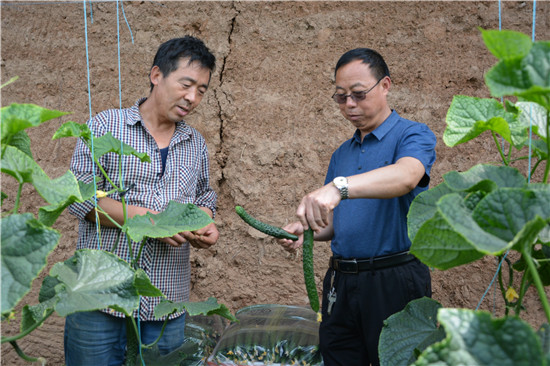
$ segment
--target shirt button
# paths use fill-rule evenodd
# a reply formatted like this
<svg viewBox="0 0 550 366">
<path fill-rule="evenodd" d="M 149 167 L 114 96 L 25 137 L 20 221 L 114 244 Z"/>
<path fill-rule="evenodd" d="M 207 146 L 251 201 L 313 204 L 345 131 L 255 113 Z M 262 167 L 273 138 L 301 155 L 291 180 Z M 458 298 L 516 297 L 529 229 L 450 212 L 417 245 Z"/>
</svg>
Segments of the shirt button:
<svg viewBox="0 0 550 366">
<path fill-rule="evenodd" d="M 362 168 L 362 166 L 360 166 L 359 165 L 358 170 L 361 170 Z"/>
<path fill-rule="evenodd" d="M 361 153 L 364 153 L 366 151 L 363 149 L 362 148 Z"/>
</svg>

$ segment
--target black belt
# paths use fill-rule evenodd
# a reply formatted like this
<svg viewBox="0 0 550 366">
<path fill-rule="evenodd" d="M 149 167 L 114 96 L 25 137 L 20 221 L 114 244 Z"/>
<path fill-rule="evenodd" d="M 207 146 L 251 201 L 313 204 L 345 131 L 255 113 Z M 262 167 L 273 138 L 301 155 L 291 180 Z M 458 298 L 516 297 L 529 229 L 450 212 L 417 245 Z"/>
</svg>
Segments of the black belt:
<svg viewBox="0 0 550 366">
<path fill-rule="evenodd" d="M 329 267 L 343 273 L 357 273 L 363 271 L 386 268 L 403 264 L 411 261 L 415 259 L 415 257 L 407 251 L 390 255 L 363 259 L 344 259 L 335 257 L 331 257 L 329 261 Z"/>
</svg>

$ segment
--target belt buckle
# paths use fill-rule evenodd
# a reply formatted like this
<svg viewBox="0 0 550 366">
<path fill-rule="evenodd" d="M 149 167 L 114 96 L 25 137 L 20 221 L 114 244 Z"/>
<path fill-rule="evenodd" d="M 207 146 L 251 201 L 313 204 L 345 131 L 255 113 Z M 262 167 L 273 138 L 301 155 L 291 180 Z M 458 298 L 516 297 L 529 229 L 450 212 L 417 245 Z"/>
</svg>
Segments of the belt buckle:
<svg viewBox="0 0 550 366">
<path fill-rule="evenodd" d="M 356 258 L 349 260 L 340 260 L 338 264 L 338 270 L 343 273 L 348 274 L 356 274 L 360 271 L 358 271 L 358 266 Z M 342 268 L 342 264 L 344 264 L 346 268 Z M 348 269 L 351 268 L 353 269 Z"/>
</svg>

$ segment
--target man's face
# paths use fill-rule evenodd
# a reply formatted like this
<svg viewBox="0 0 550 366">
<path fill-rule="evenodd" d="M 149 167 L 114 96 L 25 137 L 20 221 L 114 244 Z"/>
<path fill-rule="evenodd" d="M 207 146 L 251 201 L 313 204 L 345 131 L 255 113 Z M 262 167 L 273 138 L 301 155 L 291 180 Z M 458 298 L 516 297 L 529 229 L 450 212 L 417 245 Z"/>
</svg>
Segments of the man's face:
<svg viewBox="0 0 550 366">
<path fill-rule="evenodd" d="M 166 76 L 163 75 L 156 65 L 151 71 L 151 81 L 154 86 L 153 92 L 156 100 L 159 105 L 159 111 L 166 118 L 174 122 L 180 121 L 191 112 L 194 108 L 198 106 L 208 88 L 210 77 L 210 69 L 201 66 L 198 62 L 189 63 L 187 59 L 180 59 L 177 69 Z"/>
<path fill-rule="evenodd" d="M 355 100 L 350 95 L 346 98 L 345 103 L 338 104 L 342 115 L 361 131 L 363 136 L 371 132 L 379 126 L 385 119 L 389 110 L 386 97 L 391 83 L 389 77 L 384 77 L 380 81 L 373 76 L 370 70 L 370 66 L 364 63 L 360 60 L 355 60 L 338 69 L 335 79 L 336 93 L 347 95 L 353 92 L 358 92 L 371 90 L 365 95 L 363 100 Z"/>
</svg>

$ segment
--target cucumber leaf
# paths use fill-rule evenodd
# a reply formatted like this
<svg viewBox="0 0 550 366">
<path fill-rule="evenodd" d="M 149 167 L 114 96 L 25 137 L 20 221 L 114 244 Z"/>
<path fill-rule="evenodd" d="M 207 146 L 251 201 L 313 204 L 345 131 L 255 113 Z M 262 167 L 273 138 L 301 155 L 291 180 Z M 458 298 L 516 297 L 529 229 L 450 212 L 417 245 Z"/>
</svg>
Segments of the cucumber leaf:
<svg viewBox="0 0 550 366">
<path fill-rule="evenodd" d="M 543 365 L 543 355 L 540 341 L 532 328 L 522 320 L 514 316 L 509 316 L 499 319 L 492 319 L 490 313 L 465 309 L 457 309 L 441 308 L 438 313 L 438 319 L 446 331 L 446 339 L 427 348 L 414 364 L 415 366 L 440 365 L 488 365 L 511 366 L 522 366 Z"/>
<path fill-rule="evenodd" d="M 158 214 L 147 213 L 146 215 L 139 215 L 127 220 L 125 227 L 127 235 L 133 240 L 137 242 L 142 241 L 144 237 L 158 238 L 169 237 L 184 231 L 194 231 L 206 226 L 213 222 L 209 215 L 195 205 L 191 204 L 182 204 L 174 201 L 170 201 L 166 209 L 162 212 Z"/>
<path fill-rule="evenodd" d="M 1 311 L 2 315 L 10 313 L 20 300 L 30 291 L 32 282 L 46 266 L 48 256 L 58 243 L 60 235 L 56 230 L 46 227 L 35 219 L 31 213 L 11 215 L 1 219 L 1 270 L 2 286 Z"/>
<path fill-rule="evenodd" d="M 155 307 L 154 313 L 156 318 L 160 318 L 184 310 L 191 316 L 200 315 L 212 315 L 216 314 L 232 321 L 238 321 L 236 317 L 232 314 L 224 304 L 218 304 L 217 300 L 213 297 L 209 297 L 208 300 L 201 302 L 175 302 L 164 299 Z"/>
<path fill-rule="evenodd" d="M 446 337 L 443 328 L 439 327 L 437 320 L 437 312 L 442 307 L 440 303 L 430 298 L 425 297 L 409 302 L 406 306 L 404 310 L 392 315 L 384 321 L 384 325 L 380 336 L 379 345 L 380 363 L 383 365 L 408 365 L 416 361 L 415 353 L 420 353 L 431 344 L 441 341 Z"/>
<path fill-rule="evenodd" d="M 515 114 L 506 111 L 501 103 L 494 99 L 484 99 L 467 96 L 458 95 L 454 96 L 446 116 L 446 128 L 443 136 L 443 140 L 447 146 L 452 147 L 466 142 L 475 138 L 485 131 L 491 131 L 497 133 L 505 140 L 516 147 L 521 147 L 527 138 L 527 132 L 525 126 L 518 121 Z"/>
<path fill-rule="evenodd" d="M 121 312 L 128 316 L 139 307 L 139 299 L 140 293 L 136 288 L 135 272 L 127 262 L 112 254 L 101 250 L 82 249 L 76 251 L 74 256 L 63 262 L 56 263 L 50 271 L 50 279 L 43 284 L 44 291 L 41 295 L 42 300 L 58 296 L 59 300 L 55 305 L 55 310 L 61 317 L 80 311 L 90 311 L 111 308 Z M 150 284 L 143 292 L 154 294 L 154 290 Z M 140 275 L 138 281 L 140 288 L 146 285 Z"/>
</svg>

